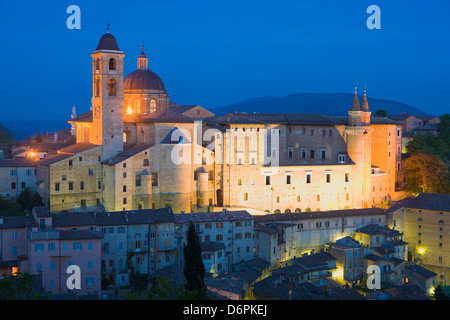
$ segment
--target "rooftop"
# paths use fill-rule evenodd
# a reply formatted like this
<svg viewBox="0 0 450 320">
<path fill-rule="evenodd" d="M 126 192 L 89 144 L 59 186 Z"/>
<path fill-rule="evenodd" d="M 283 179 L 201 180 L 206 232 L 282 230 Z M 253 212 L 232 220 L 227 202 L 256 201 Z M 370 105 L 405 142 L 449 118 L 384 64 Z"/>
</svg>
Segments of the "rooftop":
<svg viewBox="0 0 450 320">
<path fill-rule="evenodd" d="M 407 202 L 404 206 L 408 208 L 423 209 L 429 210 L 444 211 L 450 211 L 450 194 L 443 194 L 425 193 L 421 193 L 415 198 Z"/>
<path fill-rule="evenodd" d="M 174 215 L 176 223 L 180 224 L 181 223 L 190 223 L 209 222 L 224 221 L 247 220 L 253 220 L 253 216 L 246 211 L 230 211 L 226 210 L 226 211 L 217 212 L 195 213 L 183 213 Z"/>
<path fill-rule="evenodd" d="M 278 213 L 262 215 L 254 215 L 255 222 L 263 223 L 261 222 L 291 221 L 307 219 L 327 218 L 340 217 L 350 216 L 369 215 L 381 215 L 385 214 L 386 210 L 379 208 L 365 208 L 363 209 L 352 209 L 334 210 L 326 211 L 291 213 Z"/>
</svg>

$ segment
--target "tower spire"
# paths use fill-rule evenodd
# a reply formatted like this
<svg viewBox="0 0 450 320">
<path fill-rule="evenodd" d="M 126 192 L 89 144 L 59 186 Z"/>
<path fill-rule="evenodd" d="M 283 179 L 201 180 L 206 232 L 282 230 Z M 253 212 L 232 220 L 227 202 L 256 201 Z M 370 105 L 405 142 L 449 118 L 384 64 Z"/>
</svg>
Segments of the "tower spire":
<svg viewBox="0 0 450 320">
<path fill-rule="evenodd" d="M 350 110 L 353 111 L 361 111 L 361 110 L 358 98 L 357 91 L 357 81 L 355 84 L 355 91 L 352 103 Z"/>
<path fill-rule="evenodd" d="M 142 42 L 142 44 L 141 49 L 142 49 L 141 53 L 138 58 L 138 69 L 148 69 L 148 59 L 144 51 L 144 42 Z"/>
<path fill-rule="evenodd" d="M 367 102 L 366 91 L 366 87 L 365 85 L 364 91 L 364 95 L 362 100 L 361 109 L 364 111 L 369 111 L 368 100 Z"/>
</svg>

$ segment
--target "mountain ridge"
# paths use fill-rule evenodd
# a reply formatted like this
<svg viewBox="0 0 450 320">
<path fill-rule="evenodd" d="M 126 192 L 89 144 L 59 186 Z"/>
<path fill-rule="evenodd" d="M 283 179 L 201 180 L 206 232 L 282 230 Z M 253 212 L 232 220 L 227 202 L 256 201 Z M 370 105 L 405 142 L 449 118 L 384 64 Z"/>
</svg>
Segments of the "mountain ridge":
<svg viewBox="0 0 450 320">
<path fill-rule="evenodd" d="M 304 92 L 279 97 L 277 96 L 263 96 L 242 100 L 232 104 L 211 108 L 209 110 L 217 115 L 224 115 L 228 113 L 240 112 L 253 113 L 318 113 L 331 116 L 347 116 L 353 99 L 353 94 L 337 92 L 335 93 L 316 93 Z M 385 99 L 373 98 L 368 96 L 369 109 L 373 113 L 378 110 L 386 110 L 389 115 L 408 113 L 417 116 L 430 116 L 430 114 L 412 106 L 397 101 Z M 362 101 L 362 95 L 358 95 L 360 102 Z"/>
</svg>

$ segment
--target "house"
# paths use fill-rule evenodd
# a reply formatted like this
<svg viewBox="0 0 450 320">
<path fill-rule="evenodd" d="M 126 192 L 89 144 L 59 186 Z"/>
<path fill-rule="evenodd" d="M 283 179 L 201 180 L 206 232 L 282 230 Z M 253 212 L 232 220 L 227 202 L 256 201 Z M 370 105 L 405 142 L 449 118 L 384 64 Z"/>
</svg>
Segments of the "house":
<svg viewBox="0 0 450 320">
<path fill-rule="evenodd" d="M 411 263 L 406 266 L 405 270 L 408 283 L 414 285 L 418 286 L 424 293 L 428 295 L 432 293 L 436 284 L 437 274 L 423 267 L 416 264 Z"/>
<path fill-rule="evenodd" d="M 347 236 L 337 240 L 329 245 L 329 253 L 337 258 L 336 265 L 336 270 L 333 275 L 333 279 L 341 283 L 352 284 L 358 284 L 362 278 L 364 273 L 363 267 L 364 247 L 356 240 L 348 236 Z"/>
<path fill-rule="evenodd" d="M 206 272 L 215 275 L 226 272 L 228 269 L 228 263 L 227 265 L 228 260 L 226 259 L 225 252 L 226 247 L 222 242 L 210 241 L 208 242 L 201 242 L 200 244 L 204 266 Z"/>
<path fill-rule="evenodd" d="M 328 252 L 319 252 L 288 260 L 282 263 L 282 267 L 287 267 L 297 265 L 305 269 L 306 270 L 300 273 L 306 272 L 307 276 L 306 280 L 313 284 L 317 286 L 321 286 L 326 284 L 328 278 L 332 277 L 332 273 L 336 268 L 336 258 Z"/>
</svg>

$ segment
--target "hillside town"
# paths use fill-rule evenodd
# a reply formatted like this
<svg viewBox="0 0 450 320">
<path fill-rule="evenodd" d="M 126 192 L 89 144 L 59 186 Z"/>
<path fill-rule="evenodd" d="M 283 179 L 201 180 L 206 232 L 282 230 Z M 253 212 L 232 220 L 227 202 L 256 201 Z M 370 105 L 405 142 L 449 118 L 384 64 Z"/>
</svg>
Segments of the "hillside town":
<svg viewBox="0 0 450 320">
<path fill-rule="evenodd" d="M 184 290 L 187 269 L 190 265 L 185 248 L 190 245 L 190 228 L 194 229 L 201 253 L 204 286 L 210 299 L 231 300 L 429 300 L 450 293 L 446 269 L 450 266 L 450 237 L 445 225 L 450 224 L 450 193 L 447 152 L 429 155 L 420 139 L 441 139 L 450 129 L 448 116 L 422 118 L 403 114 L 387 116 L 370 109 L 365 87 L 361 98 L 356 84 L 352 101 L 348 101 L 348 116 L 335 116 L 312 113 L 272 114 L 231 112 L 220 116 L 198 105 L 185 106 L 170 102 L 163 81 L 149 67 L 149 60 L 142 45 L 136 70 L 124 77 L 124 53 L 108 29 L 92 52 L 92 97 L 90 111 L 81 114 L 73 107 L 68 129 L 50 133 L 46 132 L 22 141 L 0 143 L 0 282 L 32 275 L 28 296 L 49 299 L 131 299 L 151 293 L 150 287 L 158 286 L 166 289 L 165 299 L 173 298 L 171 290 Z M 413 160 L 424 155 L 433 160 L 435 179 L 419 181 L 412 168 Z M 72 270 L 78 270 L 79 279 L 72 281 Z"/>
</svg>

